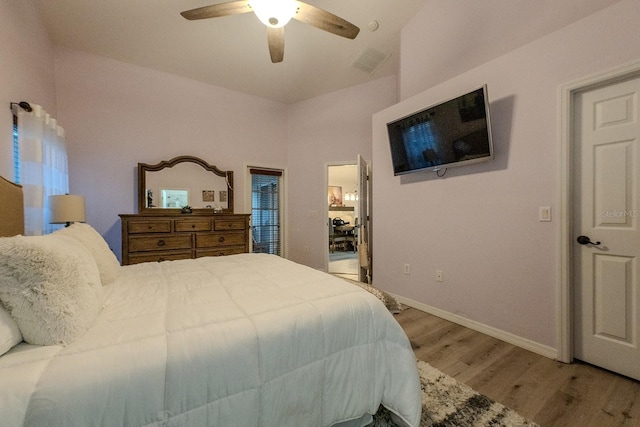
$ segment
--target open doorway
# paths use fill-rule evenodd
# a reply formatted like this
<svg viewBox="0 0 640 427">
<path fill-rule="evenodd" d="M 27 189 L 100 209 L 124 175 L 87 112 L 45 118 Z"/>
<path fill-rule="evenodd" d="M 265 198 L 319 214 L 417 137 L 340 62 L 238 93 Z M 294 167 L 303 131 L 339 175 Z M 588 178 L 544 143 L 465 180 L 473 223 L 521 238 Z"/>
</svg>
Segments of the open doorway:
<svg viewBox="0 0 640 427">
<path fill-rule="evenodd" d="M 359 200 L 358 187 L 358 165 L 354 164 L 335 164 L 327 166 L 327 177 L 328 187 L 327 191 L 328 211 L 328 231 L 329 235 L 328 248 L 328 272 L 355 280 L 359 278 L 358 242 L 359 222 L 359 211 L 358 204 Z"/>
<path fill-rule="evenodd" d="M 284 238 L 284 205 L 283 192 L 284 169 L 279 169 L 248 166 L 247 170 L 251 189 L 250 193 L 251 207 L 252 252 L 273 254 L 285 257 Z"/>
</svg>

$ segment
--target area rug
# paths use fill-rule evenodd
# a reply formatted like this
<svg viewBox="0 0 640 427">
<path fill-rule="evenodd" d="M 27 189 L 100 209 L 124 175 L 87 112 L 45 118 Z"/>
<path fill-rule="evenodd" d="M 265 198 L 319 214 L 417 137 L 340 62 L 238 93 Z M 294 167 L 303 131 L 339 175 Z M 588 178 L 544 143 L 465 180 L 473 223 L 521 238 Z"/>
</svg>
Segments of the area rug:
<svg viewBox="0 0 640 427">
<path fill-rule="evenodd" d="M 418 361 L 422 394 L 422 414 L 420 427 L 511 427 L 522 426 L 533 427 L 538 425 L 527 420 L 511 409 L 475 391 L 466 385 L 443 373 L 422 361 Z M 397 426 L 393 421 L 389 412 L 382 405 L 374 417 L 373 427 L 393 427 Z"/>
<path fill-rule="evenodd" d="M 340 278 L 350 283 L 360 287 L 369 292 L 375 296 L 384 303 L 388 310 L 393 314 L 398 314 L 402 309 L 401 305 L 394 297 L 379 289 L 365 283 L 339 276 L 334 274 L 335 276 Z"/>
</svg>

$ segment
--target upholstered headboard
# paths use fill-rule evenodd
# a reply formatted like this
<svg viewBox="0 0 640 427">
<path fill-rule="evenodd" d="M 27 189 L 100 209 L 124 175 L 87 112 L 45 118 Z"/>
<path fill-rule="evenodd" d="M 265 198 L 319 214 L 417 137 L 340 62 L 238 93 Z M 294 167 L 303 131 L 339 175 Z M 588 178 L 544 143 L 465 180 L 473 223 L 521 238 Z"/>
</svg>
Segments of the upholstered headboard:
<svg viewBox="0 0 640 427">
<path fill-rule="evenodd" d="M 23 193 L 22 186 L 19 185 L 0 177 L 0 236 L 13 236 L 19 234 L 24 234 L 24 214 Z"/>
</svg>

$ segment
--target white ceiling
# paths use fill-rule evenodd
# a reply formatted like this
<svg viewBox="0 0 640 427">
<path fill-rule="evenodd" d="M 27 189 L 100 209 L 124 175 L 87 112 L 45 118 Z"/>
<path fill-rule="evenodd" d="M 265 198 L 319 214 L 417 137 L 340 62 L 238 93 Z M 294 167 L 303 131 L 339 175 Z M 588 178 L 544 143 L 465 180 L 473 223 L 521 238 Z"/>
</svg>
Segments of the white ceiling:
<svg viewBox="0 0 640 427">
<path fill-rule="evenodd" d="M 310 4 L 335 14 L 359 26 L 362 30 L 355 40 L 346 39 L 293 20 L 285 26 L 285 49 L 284 62 L 277 64 L 271 63 L 268 49 L 266 28 L 252 13 L 188 22 L 179 12 L 224 1 L 215 0 L 35 0 L 36 5 L 55 44 L 182 76 L 246 93 L 289 103 L 305 99 L 395 73 L 399 47 L 399 32 L 406 22 L 424 5 L 426 0 L 307 0 Z M 358 55 L 369 46 L 394 55 L 373 76 L 351 66 Z M 373 20 L 379 21 L 379 29 L 374 32 L 367 30 L 367 24 Z"/>
<path fill-rule="evenodd" d="M 446 76 L 477 64 L 464 64 L 465 58 L 473 58 L 473 62 L 487 60 L 612 4 L 619 0 L 309 0 L 310 4 L 336 14 L 360 27 L 361 31 L 355 40 L 345 39 L 293 20 L 285 28 L 285 54 L 283 63 L 272 64 L 268 52 L 266 28 L 252 13 L 190 22 L 179 15 L 181 11 L 223 2 L 219 0 L 33 0 L 55 44 L 145 67 L 163 71 L 249 94 L 288 103 L 295 102 L 396 73 L 399 60 L 400 29 L 425 6 L 434 14 L 428 14 L 424 24 L 437 30 L 429 48 L 433 55 L 433 62 L 425 75 Z M 369 47 L 393 55 L 372 75 L 353 67 L 354 60 Z M 371 32 L 367 25 L 374 20 L 379 22 L 379 30 Z M 448 38 L 443 44 L 443 31 Z"/>
</svg>

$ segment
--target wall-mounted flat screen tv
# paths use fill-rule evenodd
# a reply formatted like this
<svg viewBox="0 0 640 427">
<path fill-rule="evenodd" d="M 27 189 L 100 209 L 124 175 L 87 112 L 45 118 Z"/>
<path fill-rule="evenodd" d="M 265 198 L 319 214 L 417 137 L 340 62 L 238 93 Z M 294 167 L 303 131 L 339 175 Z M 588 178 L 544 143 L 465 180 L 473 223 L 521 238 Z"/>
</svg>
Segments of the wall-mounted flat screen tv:
<svg viewBox="0 0 640 427">
<path fill-rule="evenodd" d="M 493 148 L 491 134 L 487 88 L 485 84 L 484 86 L 460 96 L 424 109 L 410 115 L 388 123 L 387 125 L 394 175 L 400 175 L 420 171 L 435 171 L 493 159 Z"/>
</svg>

